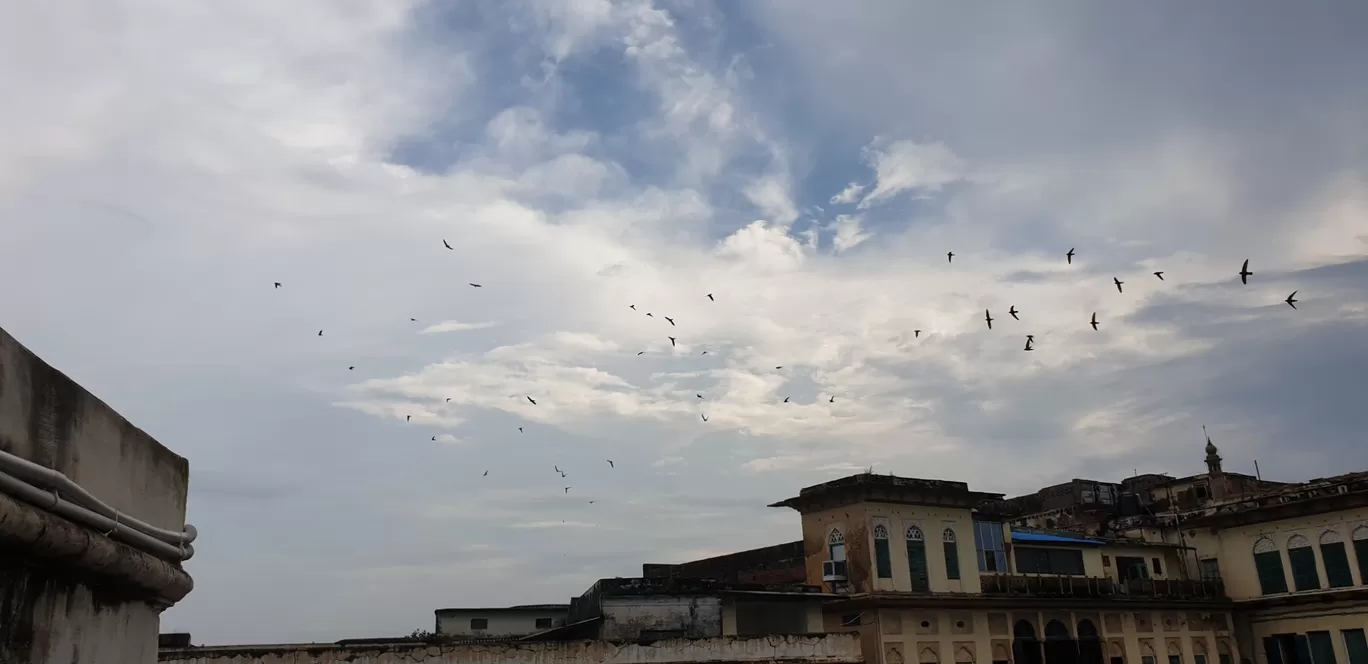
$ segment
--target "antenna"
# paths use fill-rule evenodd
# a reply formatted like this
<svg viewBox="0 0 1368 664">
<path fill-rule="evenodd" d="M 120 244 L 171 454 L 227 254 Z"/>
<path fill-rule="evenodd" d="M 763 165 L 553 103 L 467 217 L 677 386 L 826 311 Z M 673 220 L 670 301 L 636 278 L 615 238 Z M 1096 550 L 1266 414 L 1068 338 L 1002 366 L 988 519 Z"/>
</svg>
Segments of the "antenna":
<svg viewBox="0 0 1368 664">
<path fill-rule="evenodd" d="M 1202 428 L 1203 432 L 1207 442 L 1210 443 L 1211 441 L 1209 434 L 1205 425 L 1203 423 Z"/>
<path fill-rule="evenodd" d="M 1258 463 L 1257 459 L 1254 460 L 1254 464 L 1256 472 L 1256 479 L 1262 481 Z"/>
</svg>

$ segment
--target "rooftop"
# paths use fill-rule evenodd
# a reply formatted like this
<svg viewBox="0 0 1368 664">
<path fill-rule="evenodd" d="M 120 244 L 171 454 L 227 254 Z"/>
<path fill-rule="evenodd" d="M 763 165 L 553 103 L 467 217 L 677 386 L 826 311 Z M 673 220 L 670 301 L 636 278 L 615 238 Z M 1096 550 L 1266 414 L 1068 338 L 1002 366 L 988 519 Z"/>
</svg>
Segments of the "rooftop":
<svg viewBox="0 0 1368 664">
<path fill-rule="evenodd" d="M 769 507 L 788 507 L 803 513 L 865 501 L 972 508 L 986 501 L 1002 499 L 1004 494 L 970 491 L 966 482 L 903 477 L 862 473 L 802 488 L 798 496 L 774 503 Z"/>
<path fill-rule="evenodd" d="M 437 609 L 435 613 L 470 612 L 490 613 L 503 612 L 524 612 L 537 611 L 541 612 L 560 611 L 569 611 L 570 604 L 530 604 L 528 605 L 518 605 L 506 607 L 470 608 L 447 608 Z"/>
</svg>

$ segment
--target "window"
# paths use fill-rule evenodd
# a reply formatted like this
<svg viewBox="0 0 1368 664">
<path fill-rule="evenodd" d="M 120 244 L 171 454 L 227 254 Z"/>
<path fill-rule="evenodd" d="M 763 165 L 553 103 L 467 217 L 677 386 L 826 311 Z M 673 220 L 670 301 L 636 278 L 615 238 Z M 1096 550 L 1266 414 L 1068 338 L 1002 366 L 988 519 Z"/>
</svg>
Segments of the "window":
<svg viewBox="0 0 1368 664">
<path fill-rule="evenodd" d="M 1160 558 L 1156 557 L 1151 558 L 1152 566 L 1152 573 L 1155 575 L 1163 575 Z"/>
<path fill-rule="evenodd" d="M 1273 541 L 1266 536 L 1256 541 L 1253 550 L 1257 575 L 1260 583 L 1261 593 L 1267 595 L 1287 592 L 1286 578 L 1280 553 Z"/>
<path fill-rule="evenodd" d="M 1207 664 L 1207 659 L 1205 654 L 1194 654 L 1194 664 Z"/>
<path fill-rule="evenodd" d="M 925 539 L 923 531 L 916 525 L 909 525 L 906 529 L 905 534 L 907 554 L 911 584 L 911 590 L 916 591 L 929 591 L 929 573 L 925 548 Z"/>
<path fill-rule="evenodd" d="M 1084 572 L 1082 550 L 1070 549 L 1038 548 L 1018 546 L 1014 548 L 1017 569 L 1018 573 L 1035 574 L 1049 574 L 1082 576 Z"/>
<path fill-rule="evenodd" d="M 946 569 L 946 575 L 948 579 L 960 579 L 959 561 L 957 547 L 957 540 L 954 530 L 950 528 L 945 528 L 943 532 L 943 547 Z"/>
<path fill-rule="evenodd" d="M 1118 579 L 1123 582 L 1139 579 L 1149 579 L 1150 575 L 1147 564 L 1143 557 L 1116 556 Z"/>
<path fill-rule="evenodd" d="M 470 621 L 470 628 L 473 630 L 484 630 L 488 628 L 488 618 L 472 618 Z"/>
<path fill-rule="evenodd" d="M 1346 549 L 1341 536 L 1338 532 L 1330 530 L 1322 533 L 1319 539 L 1322 560 L 1326 571 L 1328 586 L 1332 588 L 1353 586 L 1353 578 Z"/>
<path fill-rule="evenodd" d="M 1341 633 L 1343 638 L 1348 659 L 1348 664 L 1368 664 L 1368 640 L 1363 629 L 1353 629 L 1351 630 L 1343 630 Z"/>
<path fill-rule="evenodd" d="M 1147 656 L 1142 656 L 1142 664 L 1155 664 L 1155 657 L 1146 655 Z"/>
<path fill-rule="evenodd" d="M 1212 581 L 1221 579 L 1218 559 L 1213 558 L 1199 560 L 1199 571 L 1201 580 L 1208 580 Z"/>
<path fill-rule="evenodd" d="M 1201 485 L 1199 484 L 1194 487 L 1195 496 L 1199 499 L 1206 499 L 1208 495 L 1208 490 L 1206 485 Z M 1204 662 L 1200 662 L 1197 664 L 1205 664 Z"/>
<path fill-rule="evenodd" d="M 1168 655 L 1168 664 L 1182 664 L 1182 659 L 1181 655 Z"/>
<path fill-rule="evenodd" d="M 1311 547 L 1309 540 L 1300 535 L 1295 535 L 1288 539 L 1287 548 L 1289 562 L 1291 566 L 1294 584 L 1296 591 L 1315 590 L 1321 587 L 1314 551 Z"/>
<path fill-rule="evenodd" d="M 1368 526 L 1358 526 L 1352 533 L 1351 537 L 1354 551 L 1358 566 L 1360 583 L 1368 583 Z"/>
<path fill-rule="evenodd" d="M 834 529 L 829 536 L 828 542 L 829 548 L 829 560 L 834 561 L 846 561 L 846 553 L 844 539 L 843 535 L 839 529 Z"/>
<path fill-rule="evenodd" d="M 876 524 L 873 529 L 874 545 L 876 564 L 877 578 L 892 578 L 891 559 L 889 544 L 889 535 L 887 526 L 883 524 Z"/>
<path fill-rule="evenodd" d="M 1314 664 L 1336 664 L 1336 659 L 1334 650 L 1333 639 L 1330 632 L 1326 631 L 1313 631 L 1307 633 L 1307 635 Z"/>
<path fill-rule="evenodd" d="M 540 630 L 543 629 L 550 629 L 553 625 L 553 618 L 536 618 L 535 623 L 535 628 Z"/>
<path fill-rule="evenodd" d="M 1008 568 L 1003 539 L 1003 527 L 1001 522 L 975 521 L 974 526 L 974 535 L 979 571 L 984 572 L 997 572 L 1006 573 Z M 1368 529 L 1365 529 L 1365 537 L 1368 538 Z"/>
<path fill-rule="evenodd" d="M 861 620 L 863 613 L 855 613 L 851 614 L 846 614 L 841 617 L 841 626 L 845 627 L 854 626 L 858 626 L 861 624 Z"/>
</svg>

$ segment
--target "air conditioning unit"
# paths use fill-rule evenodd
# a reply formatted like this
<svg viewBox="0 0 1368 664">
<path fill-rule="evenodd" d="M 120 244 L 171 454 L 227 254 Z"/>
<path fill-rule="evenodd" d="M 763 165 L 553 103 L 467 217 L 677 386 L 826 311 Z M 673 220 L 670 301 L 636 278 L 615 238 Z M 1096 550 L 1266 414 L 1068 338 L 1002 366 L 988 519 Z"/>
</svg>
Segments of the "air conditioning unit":
<svg viewBox="0 0 1368 664">
<path fill-rule="evenodd" d="M 829 560 L 823 562 L 823 581 L 831 582 L 834 581 L 845 581 L 847 578 L 847 561 L 833 561 Z"/>
</svg>

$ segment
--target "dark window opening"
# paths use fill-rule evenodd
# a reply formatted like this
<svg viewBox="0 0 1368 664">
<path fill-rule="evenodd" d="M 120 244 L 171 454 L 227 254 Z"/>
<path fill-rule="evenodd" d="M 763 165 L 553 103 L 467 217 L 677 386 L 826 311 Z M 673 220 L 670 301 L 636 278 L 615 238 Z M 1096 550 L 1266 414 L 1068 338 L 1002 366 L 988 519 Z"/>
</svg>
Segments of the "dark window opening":
<svg viewBox="0 0 1368 664">
<path fill-rule="evenodd" d="M 1307 633 L 1312 657 L 1314 664 L 1336 664 L 1335 651 L 1333 643 L 1333 639 L 1329 631 L 1315 631 Z"/>
<path fill-rule="evenodd" d="M 856 626 L 861 624 L 862 613 L 856 613 L 852 614 L 846 614 L 841 617 L 841 626 L 845 627 Z"/>
<path fill-rule="evenodd" d="M 807 605 L 802 602 L 777 602 L 743 601 L 735 605 L 736 630 L 738 636 L 758 636 L 770 634 L 808 634 L 807 615 Z"/>
<path fill-rule="evenodd" d="M 891 555 L 889 541 L 886 536 L 882 538 L 877 537 L 874 541 L 875 553 L 876 571 L 878 578 L 890 579 L 892 576 Z"/>
<path fill-rule="evenodd" d="M 1332 542 L 1320 544 L 1322 558 L 1326 570 L 1328 587 L 1335 588 L 1353 586 L 1352 574 L 1345 545 L 1341 542 Z"/>
<path fill-rule="evenodd" d="M 1220 580 L 1221 578 L 1218 559 L 1212 558 L 1199 560 L 1199 566 L 1200 578 L 1203 580 Z"/>
<path fill-rule="evenodd" d="M 1315 555 L 1310 545 L 1287 549 L 1288 557 L 1291 565 L 1294 584 L 1297 591 L 1314 590 L 1321 588 L 1319 573 L 1316 564 Z"/>
<path fill-rule="evenodd" d="M 535 625 L 536 629 L 550 629 L 553 625 L 553 618 L 536 618 Z"/>
<path fill-rule="evenodd" d="M 1151 570 L 1153 574 L 1158 575 L 1163 575 L 1160 558 L 1155 557 L 1151 559 L 1152 565 Z"/>
<path fill-rule="evenodd" d="M 1280 552 L 1275 549 L 1254 554 L 1257 575 L 1259 579 L 1262 594 L 1270 594 L 1287 593 L 1286 579 Z M 1275 662 L 1270 660 L 1270 664 L 1279 664 Z"/>
<path fill-rule="evenodd" d="M 470 628 L 473 630 L 483 630 L 488 628 L 488 618 L 472 618 L 470 621 Z"/>
<path fill-rule="evenodd" d="M 1145 579 L 1150 578 L 1149 570 L 1144 559 L 1139 557 L 1116 556 L 1116 560 L 1119 579 L 1123 582 L 1138 579 Z"/>
<path fill-rule="evenodd" d="M 1018 573 L 1031 574 L 1046 574 L 1084 576 L 1084 568 L 1082 551 L 1072 549 L 1055 549 L 1024 547 L 1019 546 L 1014 549 L 1017 568 Z"/>
<path fill-rule="evenodd" d="M 1342 630 L 1341 634 L 1344 642 L 1349 664 L 1368 664 L 1368 640 L 1363 629 L 1353 629 L 1349 630 Z"/>
</svg>

